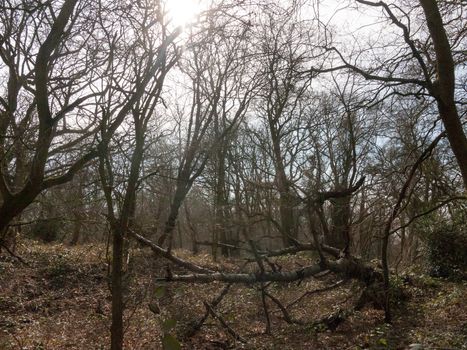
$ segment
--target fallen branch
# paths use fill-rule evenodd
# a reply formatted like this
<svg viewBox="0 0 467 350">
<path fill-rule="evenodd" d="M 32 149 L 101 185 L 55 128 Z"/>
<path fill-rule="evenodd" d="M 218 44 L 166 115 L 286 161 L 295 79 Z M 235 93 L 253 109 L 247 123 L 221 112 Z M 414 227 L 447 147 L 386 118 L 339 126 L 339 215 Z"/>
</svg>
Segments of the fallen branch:
<svg viewBox="0 0 467 350">
<path fill-rule="evenodd" d="M 304 267 L 298 270 L 288 271 L 280 271 L 249 273 L 227 273 L 219 272 L 183 275 L 169 275 L 165 277 L 156 278 L 156 281 L 195 283 L 210 283 L 216 281 L 228 283 L 241 283 L 248 284 L 266 282 L 292 282 L 315 276 L 321 272 L 327 270 L 343 275 L 348 278 L 356 279 L 363 282 L 367 285 L 382 280 L 382 275 L 372 267 L 355 258 L 349 257 L 345 257 L 335 261 L 328 261 L 324 264 L 320 263 Z"/>
<path fill-rule="evenodd" d="M 159 255 L 167 259 L 177 265 L 185 268 L 191 271 L 199 273 L 206 274 L 214 273 L 215 271 L 192 263 L 188 261 L 184 260 L 173 255 L 170 251 L 163 248 L 157 245 L 148 239 L 130 230 L 130 234 L 139 242 L 144 245 L 149 247 L 157 255 Z"/>
<path fill-rule="evenodd" d="M 208 274 L 173 275 L 171 276 L 156 278 L 157 281 L 169 281 L 195 283 L 210 283 L 216 281 L 231 283 L 243 283 L 247 284 L 270 281 L 281 282 L 291 282 L 303 279 L 304 278 L 310 277 L 322 271 L 321 265 L 311 265 L 294 271 L 282 272 L 246 273 L 228 273 L 216 272 Z"/>
<path fill-rule="evenodd" d="M 235 250 L 243 250 L 249 252 L 250 252 L 250 250 L 242 247 L 231 244 L 224 243 L 220 242 L 215 243 L 207 241 L 197 241 L 193 242 L 197 245 L 206 246 L 211 246 L 216 245 L 219 247 L 223 247 Z"/>
<path fill-rule="evenodd" d="M 268 297 L 278 306 L 284 317 L 284 319 L 287 323 L 292 324 L 297 324 L 302 325 L 305 323 L 304 322 L 297 320 L 293 320 L 290 315 L 286 308 L 276 297 L 269 293 L 270 292 L 265 291 L 265 295 Z"/>
<path fill-rule="evenodd" d="M 194 336 L 197 331 L 199 331 L 207 319 L 210 313 L 209 309 L 206 309 L 206 311 L 204 315 L 193 325 L 191 329 L 185 336 L 187 338 Z M 221 302 L 225 295 L 227 295 L 228 291 L 229 291 L 232 284 L 227 284 L 222 290 L 220 294 L 210 303 L 211 307 L 214 308 Z"/>
<path fill-rule="evenodd" d="M 239 341 L 246 344 L 246 340 L 242 338 L 239 334 L 232 329 L 218 313 L 216 313 L 210 304 L 206 302 L 203 302 L 206 308 L 213 317 L 214 318 L 220 322 L 221 324 L 234 339 Z"/>
</svg>

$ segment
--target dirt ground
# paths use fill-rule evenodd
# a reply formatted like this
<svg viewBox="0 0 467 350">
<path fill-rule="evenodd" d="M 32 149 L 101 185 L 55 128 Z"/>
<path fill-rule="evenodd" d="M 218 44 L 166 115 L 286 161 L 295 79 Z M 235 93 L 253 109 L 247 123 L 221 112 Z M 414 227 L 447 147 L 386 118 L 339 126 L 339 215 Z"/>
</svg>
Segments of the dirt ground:
<svg viewBox="0 0 467 350">
<path fill-rule="evenodd" d="M 409 344 L 421 344 L 424 349 L 467 349 L 467 282 L 454 282 L 428 277 L 419 273 L 406 274 L 395 282 L 399 284 L 393 324 L 384 324 L 382 311 L 367 307 L 359 311 L 349 312 L 357 299 L 361 288 L 352 281 L 343 281 L 337 288 L 324 292 L 314 292 L 304 296 L 300 302 L 287 308 L 291 318 L 302 324 L 288 324 L 279 308 L 272 300 L 267 301 L 271 325 L 270 334 L 265 334 L 265 314 L 258 286 L 237 285 L 232 288 L 215 310 L 222 319 L 244 342 L 235 339 L 219 321 L 211 316 L 194 335 L 187 336 L 206 311 L 203 301 L 211 302 L 224 287 L 220 282 L 207 285 L 174 283 L 168 284 L 156 284 L 153 278 L 165 276 L 168 265 L 173 273 L 184 273 L 147 251 L 135 249 L 130 257 L 126 283 L 125 349 L 162 349 L 161 338 L 164 332 L 179 340 L 184 349 L 409 349 Z M 70 247 L 58 244 L 42 244 L 31 241 L 23 241 L 18 252 L 27 262 L 28 266 L 7 255 L 0 255 L 0 349 L 107 349 L 109 342 L 110 308 L 110 294 L 108 282 L 108 261 L 105 246 L 93 245 Z M 307 292 L 315 291 L 336 283 L 339 277 L 327 275 L 320 278 L 307 280 L 292 284 L 271 284 L 267 290 L 286 306 Z M 190 256 L 188 252 L 178 251 L 177 255 L 214 268 L 235 269 L 236 263 L 227 260 L 215 264 L 208 255 Z M 310 257 L 304 254 L 275 260 L 284 269 L 306 264 Z M 315 322 L 342 312 L 348 316 L 333 331 Z"/>
</svg>

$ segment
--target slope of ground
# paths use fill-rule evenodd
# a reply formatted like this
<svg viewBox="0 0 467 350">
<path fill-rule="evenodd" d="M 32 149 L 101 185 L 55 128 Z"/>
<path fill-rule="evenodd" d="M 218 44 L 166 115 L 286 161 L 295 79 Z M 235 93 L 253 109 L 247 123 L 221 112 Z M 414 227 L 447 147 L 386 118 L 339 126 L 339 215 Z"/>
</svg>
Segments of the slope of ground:
<svg viewBox="0 0 467 350">
<path fill-rule="evenodd" d="M 467 284 L 413 275 L 400 281 L 399 302 L 394 311 L 393 325 L 384 325 L 381 311 L 368 308 L 352 313 L 332 331 L 314 322 L 342 310 L 349 310 L 357 299 L 359 287 L 351 282 L 343 282 L 340 286 L 329 291 L 308 294 L 298 303 L 288 308 L 291 318 L 303 324 L 287 324 L 279 308 L 269 300 L 267 304 L 271 323 L 271 334 L 265 334 L 265 315 L 261 300 L 261 294 L 256 286 L 233 286 L 215 310 L 222 318 L 245 342 L 238 341 L 213 317 L 208 318 L 201 329 L 191 336 L 186 336 L 206 311 L 203 301 L 211 302 L 225 286 L 217 283 L 206 285 L 182 284 L 155 285 L 153 276 L 165 276 L 168 267 L 175 272 L 183 272 L 143 250 L 135 250 L 128 265 L 125 340 L 127 349 L 160 349 L 162 329 L 166 328 L 181 341 L 183 348 L 191 349 L 406 349 L 411 344 L 421 344 L 427 349 L 467 349 Z M 108 261 L 105 247 L 97 245 L 70 247 L 57 244 L 48 245 L 25 241 L 18 253 L 28 262 L 27 266 L 8 256 L 0 256 L 0 349 L 107 349 L 109 342 L 110 293 L 108 283 Z M 284 305 L 288 305 L 308 291 L 319 290 L 338 281 L 328 274 L 320 278 L 287 285 L 271 285 L 268 290 Z M 217 267 L 235 268 L 231 261 L 224 261 L 220 264 L 213 263 L 207 255 L 190 256 L 185 252 L 177 252 L 195 262 Z M 276 261 L 280 266 L 292 268 L 307 261 L 306 254 Z"/>
</svg>

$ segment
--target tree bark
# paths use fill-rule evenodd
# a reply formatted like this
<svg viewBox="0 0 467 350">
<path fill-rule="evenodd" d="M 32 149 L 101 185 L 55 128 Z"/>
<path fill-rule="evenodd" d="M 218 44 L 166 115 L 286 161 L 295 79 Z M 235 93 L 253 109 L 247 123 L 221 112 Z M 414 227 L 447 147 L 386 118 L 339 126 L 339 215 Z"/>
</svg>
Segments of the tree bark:
<svg viewBox="0 0 467 350">
<path fill-rule="evenodd" d="M 443 21 L 436 0 L 419 0 L 424 11 L 427 24 L 434 46 L 436 56 L 437 80 L 432 87 L 432 93 L 436 99 L 441 118 L 446 130 L 447 137 L 460 168 L 464 184 L 464 187 L 467 191 L 467 141 L 456 105 L 455 100 L 455 66 L 450 45 L 443 23 Z"/>
<path fill-rule="evenodd" d="M 123 287 L 122 283 L 123 265 L 123 252 L 124 238 L 122 230 L 118 227 L 113 227 L 112 268 L 111 284 L 112 288 L 112 313 L 111 336 L 111 350 L 119 350 L 123 349 Z"/>
</svg>

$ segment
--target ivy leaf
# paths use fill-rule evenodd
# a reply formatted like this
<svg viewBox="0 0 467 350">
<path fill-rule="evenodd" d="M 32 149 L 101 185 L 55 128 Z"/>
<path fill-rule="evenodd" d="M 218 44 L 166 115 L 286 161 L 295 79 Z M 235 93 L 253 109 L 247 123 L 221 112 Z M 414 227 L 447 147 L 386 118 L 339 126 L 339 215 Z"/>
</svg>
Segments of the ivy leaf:
<svg viewBox="0 0 467 350">
<path fill-rule="evenodd" d="M 378 344 L 383 346 L 387 347 L 388 344 L 386 339 L 385 338 L 381 338 L 378 340 Z"/>
<path fill-rule="evenodd" d="M 177 339 L 171 335 L 170 334 L 166 334 L 162 339 L 162 345 L 164 350 L 181 350 L 181 346 Z"/>
<path fill-rule="evenodd" d="M 164 332 L 168 332 L 176 326 L 177 321 L 173 319 L 167 319 L 162 323 L 162 327 L 164 331 Z"/>
<path fill-rule="evenodd" d="M 164 286 L 160 286 L 155 289 L 155 294 L 154 294 L 156 298 L 160 299 L 161 298 L 165 295 L 165 288 Z"/>
</svg>

